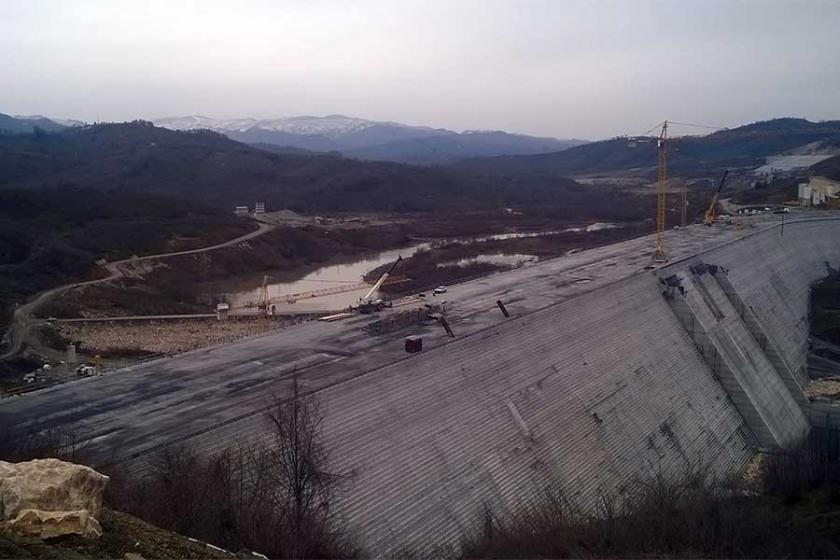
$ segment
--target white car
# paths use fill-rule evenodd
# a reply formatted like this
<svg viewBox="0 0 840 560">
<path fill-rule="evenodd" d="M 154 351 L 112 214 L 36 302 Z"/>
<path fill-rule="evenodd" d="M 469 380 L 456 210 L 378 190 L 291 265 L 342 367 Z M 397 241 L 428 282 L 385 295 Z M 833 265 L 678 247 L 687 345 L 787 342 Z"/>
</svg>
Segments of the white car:
<svg viewBox="0 0 840 560">
<path fill-rule="evenodd" d="M 447 287 L 445 286 L 439 286 L 433 290 L 433 295 L 437 295 L 447 293 Z"/>
</svg>

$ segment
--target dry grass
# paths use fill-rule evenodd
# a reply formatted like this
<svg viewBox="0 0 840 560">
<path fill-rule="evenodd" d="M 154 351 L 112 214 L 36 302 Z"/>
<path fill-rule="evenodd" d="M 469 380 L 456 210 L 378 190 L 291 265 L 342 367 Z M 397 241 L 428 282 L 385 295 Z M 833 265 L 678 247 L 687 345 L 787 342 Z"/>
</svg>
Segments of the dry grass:
<svg viewBox="0 0 840 560">
<path fill-rule="evenodd" d="M 9 536 L 0 536 L 0 558 L 82 560 L 88 560 L 96 558 L 126 558 L 126 553 L 132 553 L 148 559 L 182 559 L 186 558 L 205 559 L 233 560 L 238 557 L 231 553 L 159 528 L 144 522 L 132 516 L 105 508 L 98 518 L 103 530 L 103 535 L 98 539 L 92 540 L 73 535 L 57 539 L 46 541 L 31 537 Z"/>
<path fill-rule="evenodd" d="M 701 469 L 692 469 L 673 478 L 660 476 L 632 481 L 621 495 L 604 495 L 597 510 L 581 507 L 563 493 L 562 488 L 553 488 L 533 507 L 510 513 L 484 511 L 473 532 L 465 536 L 459 558 L 530 558 L 699 557 L 834 558 L 840 555 L 840 457 L 837 434 L 816 434 L 798 448 L 766 456 L 748 469 L 749 480 L 744 482 L 718 481 L 711 478 Z"/>
</svg>

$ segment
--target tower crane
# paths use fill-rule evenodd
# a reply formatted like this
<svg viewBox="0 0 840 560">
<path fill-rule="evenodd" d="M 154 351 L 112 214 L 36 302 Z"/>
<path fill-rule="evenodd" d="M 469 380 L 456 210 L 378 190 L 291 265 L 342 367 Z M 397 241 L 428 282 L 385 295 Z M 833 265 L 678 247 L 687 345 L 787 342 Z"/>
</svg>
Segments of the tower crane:
<svg viewBox="0 0 840 560">
<path fill-rule="evenodd" d="M 662 123 L 657 145 L 658 159 L 658 186 L 656 232 L 656 244 L 652 259 L 653 262 L 666 262 L 668 259 L 665 252 L 664 245 L 664 237 L 666 214 L 666 149 L 668 125 L 667 120 Z"/>
<path fill-rule="evenodd" d="M 716 130 L 721 130 L 721 127 L 717 127 L 665 120 L 639 137 L 631 137 L 629 147 L 635 147 L 636 143 L 650 140 L 649 134 L 659 129 L 659 134 L 657 140 L 658 168 L 657 194 L 656 233 L 655 245 L 650 268 L 655 263 L 663 263 L 668 261 L 665 245 L 667 178 L 667 153 L 669 141 L 668 131 L 670 125 L 676 125 Z M 687 186 L 684 182 L 681 188 L 681 225 L 687 225 Z"/>
</svg>

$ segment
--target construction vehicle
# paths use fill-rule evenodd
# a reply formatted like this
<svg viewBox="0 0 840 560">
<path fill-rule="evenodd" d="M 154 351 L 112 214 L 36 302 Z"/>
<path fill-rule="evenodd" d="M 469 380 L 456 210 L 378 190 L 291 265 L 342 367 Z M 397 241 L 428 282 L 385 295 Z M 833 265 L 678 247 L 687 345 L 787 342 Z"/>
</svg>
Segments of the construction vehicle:
<svg viewBox="0 0 840 560">
<path fill-rule="evenodd" d="M 398 264 L 402 259 L 401 255 L 398 258 L 371 288 L 361 300 L 356 308 L 360 313 L 367 314 L 383 310 L 387 305 L 381 298 L 371 299 L 374 293 L 380 288 L 387 278 L 391 275 Z"/>
<path fill-rule="evenodd" d="M 713 195 L 711 202 L 705 213 L 704 220 L 704 225 L 710 226 L 717 220 L 717 205 L 719 197 L 728 175 L 729 171 L 727 169 L 723 175 L 717 188 Z"/>
</svg>

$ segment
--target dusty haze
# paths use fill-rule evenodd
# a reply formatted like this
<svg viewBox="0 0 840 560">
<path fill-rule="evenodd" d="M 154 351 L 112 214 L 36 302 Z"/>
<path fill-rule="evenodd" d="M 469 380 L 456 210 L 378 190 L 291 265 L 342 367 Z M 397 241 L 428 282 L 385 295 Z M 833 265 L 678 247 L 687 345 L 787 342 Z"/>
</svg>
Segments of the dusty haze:
<svg viewBox="0 0 840 560">
<path fill-rule="evenodd" d="M 721 126 L 780 116 L 799 116 L 814 119 L 840 119 L 836 96 L 840 88 L 836 26 L 840 21 L 840 1 L 730 1 L 630 2 L 450 0 L 429 2 L 416 0 L 351 2 L 337 1 L 168 1 L 138 2 L 36 0 L 0 3 L 0 112 L 95 120 L 119 120 L 199 113 L 215 117 L 342 114 L 456 129 L 499 129 L 539 135 L 588 138 L 640 133 L 665 118 Z"/>
</svg>

